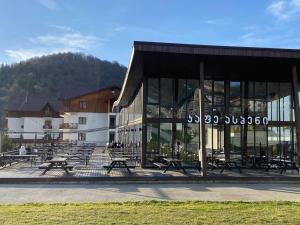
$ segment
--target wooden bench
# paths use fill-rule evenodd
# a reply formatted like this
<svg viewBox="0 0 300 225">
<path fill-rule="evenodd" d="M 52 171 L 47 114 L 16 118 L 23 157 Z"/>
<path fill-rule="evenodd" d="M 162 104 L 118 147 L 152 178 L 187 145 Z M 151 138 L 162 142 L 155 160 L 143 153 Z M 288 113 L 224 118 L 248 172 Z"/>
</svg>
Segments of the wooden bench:
<svg viewBox="0 0 300 225">
<path fill-rule="evenodd" d="M 51 163 L 44 163 L 40 165 L 39 164 L 38 169 L 46 169 L 50 167 L 51 165 Z M 70 170 L 70 171 L 73 170 L 74 166 L 72 165 L 65 165 L 64 167 Z M 59 166 L 52 166 L 51 169 L 60 169 L 63 167 Z"/>
<path fill-rule="evenodd" d="M 123 166 L 118 166 L 120 165 L 116 166 L 113 167 L 117 168 L 126 168 L 135 169 L 136 167 L 137 166 L 130 165 L 126 167 L 122 165 Z M 106 165 L 104 166 L 103 167 L 103 168 L 108 169 L 112 168 L 111 167 L 110 165 Z"/>
<path fill-rule="evenodd" d="M 158 162 L 154 162 L 153 165 L 160 169 L 165 169 L 167 166 L 168 165 Z"/>
<path fill-rule="evenodd" d="M 52 163 L 44 163 L 38 166 L 39 169 L 44 169 L 48 168 L 51 164 Z"/>
</svg>

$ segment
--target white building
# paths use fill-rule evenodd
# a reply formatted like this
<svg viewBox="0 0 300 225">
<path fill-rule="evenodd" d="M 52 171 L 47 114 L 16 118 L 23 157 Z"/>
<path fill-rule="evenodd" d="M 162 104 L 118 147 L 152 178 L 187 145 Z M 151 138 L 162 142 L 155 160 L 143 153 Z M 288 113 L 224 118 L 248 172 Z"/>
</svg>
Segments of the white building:
<svg viewBox="0 0 300 225">
<path fill-rule="evenodd" d="M 30 142 L 34 140 L 44 140 L 57 139 L 59 136 L 59 127 L 63 120 L 59 112 L 63 106 L 62 102 L 56 99 L 36 98 L 31 98 L 27 97 L 22 101 L 17 101 L 11 104 L 7 110 L 6 109 L 7 128 L 9 138 L 14 139 L 22 139 L 26 141 Z"/>
<path fill-rule="evenodd" d="M 70 142 L 77 143 L 84 142 L 95 143 L 99 146 L 104 146 L 106 143 L 111 142 L 117 139 L 117 128 L 118 114 L 111 112 L 113 103 L 118 97 L 120 90 L 116 87 L 108 87 L 110 88 L 98 89 L 91 91 L 78 91 L 65 97 L 64 102 L 64 115 L 63 113 L 64 120 L 60 127 L 63 132 L 63 140 L 67 140 Z"/>
</svg>

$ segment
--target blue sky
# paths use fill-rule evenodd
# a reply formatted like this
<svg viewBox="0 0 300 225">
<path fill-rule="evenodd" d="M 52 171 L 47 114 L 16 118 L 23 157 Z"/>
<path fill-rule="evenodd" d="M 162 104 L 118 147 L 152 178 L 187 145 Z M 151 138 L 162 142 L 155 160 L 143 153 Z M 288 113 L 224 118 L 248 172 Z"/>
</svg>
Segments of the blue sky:
<svg viewBox="0 0 300 225">
<path fill-rule="evenodd" d="M 12 63 L 27 59 L 31 57 L 67 51 L 80 52 L 93 55 L 102 59 L 119 62 L 127 66 L 131 51 L 133 40 L 200 44 L 251 46 L 289 48 L 300 48 L 300 0 L 253 0 L 249 1 L 233 0 L 180 0 L 63 0 L 0 0 L 0 63 Z"/>
</svg>

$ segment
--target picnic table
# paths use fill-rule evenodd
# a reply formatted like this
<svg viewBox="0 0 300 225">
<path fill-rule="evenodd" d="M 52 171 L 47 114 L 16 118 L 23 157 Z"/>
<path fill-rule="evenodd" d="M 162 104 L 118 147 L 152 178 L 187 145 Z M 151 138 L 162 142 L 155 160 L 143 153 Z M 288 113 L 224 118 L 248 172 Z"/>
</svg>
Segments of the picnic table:
<svg viewBox="0 0 300 225">
<path fill-rule="evenodd" d="M 89 155 L 77 154 L 57 154 L 58 157 L 66 158 L 68 161 L 74 159 L 83 160 L 86 166 L 87 166 L 88 162 L 90 158 L 90 156 Z"/>
<path fill-rule="evenodd" d="M 236 161 L 231 160 L 219 159 L 218 166 L 222 164 L 220 173 L 224 173 L 222 172 L 226 169 L 230 170 L 234 169 L 238 169 L 239 173 L 242 173 L 241 168 L 242 167 L 238 166 Z"/>
<path fill-rule="evenodd" d="M 40 168 L 38 169 L 45 169 L 42 174 L 43 175 L 48 171 L 50 171 L 52 169 L 63 169 L 68 175 L 69 173 L 68 169 L 69 170 L 72 170 L 74 166 L 68 165 L 67 160 L 66 158 L 60 157 L 55 157 L 48 162 L 44 163 L 38 167 Z"/>
<path fill-rule="evenodd" d="M 163 173 L 166 173 L 166 170 L 167 172 L 170 168 L 174 168 L 183 170 L 184 173 L 186 173 L 186 172 L 183 166 L 182 165 L 182 161 L 180 159 L 170 158 L 163 158 L 163 159 L 167 164 L 167 165 Z"/>
<path fill-rule="evenodd" d="M 9 155 L 4 155 L 2 156 L 4 161 L 8 162 L 11 166 L 11 163 L 15 160 L 19 160 L 23 159 L 30 160 L 31 164 L 31 168 L 34 161 L 35 161 L 38 156 L 39 155 L 21 155 L 7 154 Z"/>
<path fill-rule="evenodd" d="M 298 173 L 299 175 L 299 169 L 294 161 L 283 159 L 278 159 L 274 158 L 276 159 L 270 159 L 270 164 L 268 168 L 265 170 L 268 171 L 271 167 L 271 165 L 275 165 L 280 169 L 281 169 L 280 175 L 281 174 L 284 172 L 287 172 L 285 171 L 289 169 L 292 170 L 296 170 Z"/>
<path fill-rule="evenodd" d="M 129 166 L 128 167 L 127 162 L 128 158 L 112 158 L 112 161 L 110 165 L 106 167 L 104 167 L 108 169 L 107 174 L 109 174 L 113 168 L 126 168 L 129 174 L 130 173 L 131 173 Z"/>
</svg>

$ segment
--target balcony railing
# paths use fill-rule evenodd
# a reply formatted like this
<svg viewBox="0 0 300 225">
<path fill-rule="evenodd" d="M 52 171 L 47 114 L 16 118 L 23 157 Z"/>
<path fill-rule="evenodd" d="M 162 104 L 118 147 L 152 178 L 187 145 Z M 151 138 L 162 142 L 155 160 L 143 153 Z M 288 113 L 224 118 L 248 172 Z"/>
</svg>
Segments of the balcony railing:
<svg viewBox="0 0 300 225">
<path fill-rule="evenodd" d="M 52 129 L 52 125 L 43 125 L 43 129 L 49 129 L 47 130 Z"/>
<path fill-rule="evenodd" d="M 78 123 L 64 123 L 60 125 L 59 128 L 62 129 L 78 129 Z"/>
</svg>

